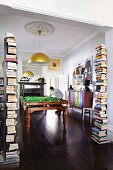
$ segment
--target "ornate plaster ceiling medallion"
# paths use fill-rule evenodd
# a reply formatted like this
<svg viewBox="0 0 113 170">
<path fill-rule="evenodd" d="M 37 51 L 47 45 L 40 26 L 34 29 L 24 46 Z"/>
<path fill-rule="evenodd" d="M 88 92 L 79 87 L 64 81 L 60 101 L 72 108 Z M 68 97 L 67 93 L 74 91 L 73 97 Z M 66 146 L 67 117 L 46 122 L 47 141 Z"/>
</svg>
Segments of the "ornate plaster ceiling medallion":
<svg viewBox="0 0 113 170">
<path fill-rule="evenodd" d="M 34 22 L 27 23 L 25 26 L 25 30 L 30 33 L 36 36 L 45 36 L 50 35 L 55 32 L 55 30 L 54 26 L 47 22 L 39 21 L 32 21 Z"/>
</svg>

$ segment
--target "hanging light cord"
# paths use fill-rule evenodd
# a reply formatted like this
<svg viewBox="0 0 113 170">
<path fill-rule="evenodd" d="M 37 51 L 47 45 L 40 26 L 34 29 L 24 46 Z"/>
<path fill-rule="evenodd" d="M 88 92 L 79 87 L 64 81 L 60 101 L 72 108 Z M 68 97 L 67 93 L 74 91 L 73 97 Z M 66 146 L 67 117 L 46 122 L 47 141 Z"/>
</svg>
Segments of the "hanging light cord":
<svg viewBox="0 0 113 170">
<path fill-rule="evenodd" d="M 42 30 L 38 30 L 39 43 L 39 50 L 41 48 L 40 43 L 42 41 L 40 41 Z"/>
</svg>

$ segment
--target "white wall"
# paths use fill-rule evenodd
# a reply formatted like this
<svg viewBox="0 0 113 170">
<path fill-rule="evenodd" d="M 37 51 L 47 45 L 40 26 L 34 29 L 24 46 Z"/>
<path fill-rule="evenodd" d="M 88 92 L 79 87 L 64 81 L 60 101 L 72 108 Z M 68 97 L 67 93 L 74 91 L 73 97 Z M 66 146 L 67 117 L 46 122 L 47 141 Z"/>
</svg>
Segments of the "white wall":
<svg viewBox="0 0 113 170">
<path fill-rule="evenodd" d="M 74 68 L 79 64 L 77 63 L 83 62 L 87 59 L 85 58 L 88 58 L 92 56 L 93 56 L 93 59 L 95 59 L 96 52 L 95 48 L 98 44 L 105 43 L 105 37 L 104 33 L 101 33 L 99 34 L 81 46 L 73 51 L 69 54 L 66 56 L 65 57 L 63 61 L 63 69 L 64 73 L 70 74 L 69 75 L 69 84 L 72 84 L 72 75 Z M 93 74 L 93 82 L 95 79 L 95 74 Z"/>
<path fill-rule="evenodd" d="M 66 18 L 78 21 L 95 24 L 100 25 L 113 26 L 113 5 L 113 1 L 111 0 L 70 0 L 48 0 L 50 1 L 44 0 L 34 0 L 30 1 L 22 0 L 1 0 L 0 3 L 6 5 L 11 6 L 11 7 L 27 11 L 31 11 L 32 12 L 46 14 L 59 17 Z"/>
<path fill-rule="evenodd" d="M 109 31 L 108 31 L 105 36 L 105 39 L 107 47 L 107 68 L 108 66 L 107 73 L 107 79 L 108 81 L 107 80 L 108 84 L 107 89 L 108 93 L 107 110 L 108 118 L 109 122 L 108 127 L 108 133 L 111 139 L 113 140 L 113 29 Z"/>
</svg>

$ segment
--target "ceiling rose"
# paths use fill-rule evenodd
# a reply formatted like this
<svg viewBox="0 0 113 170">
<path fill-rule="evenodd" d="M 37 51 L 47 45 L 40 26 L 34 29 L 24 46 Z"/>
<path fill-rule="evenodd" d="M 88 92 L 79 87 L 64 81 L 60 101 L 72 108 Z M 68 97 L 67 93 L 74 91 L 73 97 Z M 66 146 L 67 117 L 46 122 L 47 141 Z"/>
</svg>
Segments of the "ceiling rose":
<svg viewBox="0 0 113 170">
<path fill-rule="evenodd" d="M 50 35 L 55 32 L 55 30 L 54 26 L 47 22 L 39 21 L 32 21 L 34 22 L 27 23 L 25 26 L 25 30 L 30 33 L 36 36 L 41 36 L 39 35 L 44 36 Z"/>
</svg>

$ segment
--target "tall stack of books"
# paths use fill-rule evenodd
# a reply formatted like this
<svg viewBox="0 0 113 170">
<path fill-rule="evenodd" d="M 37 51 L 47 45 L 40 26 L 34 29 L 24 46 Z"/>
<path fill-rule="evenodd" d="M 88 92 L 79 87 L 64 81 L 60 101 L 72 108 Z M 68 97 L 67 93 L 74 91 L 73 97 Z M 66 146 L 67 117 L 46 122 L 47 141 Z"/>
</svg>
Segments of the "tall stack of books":
<svg viewBox="0 0 113 170">
<path fill-rule="evenodd" d="M 4 158 L 3 153 L 4 146 L 3 148 L 4 145 L 3 142 L 2 138 L 3 140 L 3 116 L 1 115 L 4 115 L 4 78 L 2 77 L 0 77 L 0 163 L 3 162 L 3 156 Z"/>
<path fill-rule="evenodd" d="M 106 109 L 107 111 L 107 75 L 106 77 L 107 71 L 107 52 L 106 45 L 104 44 L 102 44 L 98 46 L 97 45 L 96 50 L 97 52 L 95 62 L 96 80 L 96 84 L 95 99 L 95 103 L 94 112 L 95 116 L 94 127 L 92 129 L 92 136 L 91 138 L 99 144 L 109 143 L 107 136 L 107 122 L 108 124 L 107 114 Z"/>
<path fill-rule="evenodd" d="M 16 160 L 16 161 L 19 160 L 19 150 L 17 138 L 17 101 L 18 103 L 17 94 L 17 63 L 18 63 L 17 61 L 16 50 L 17 52 L 15 39 L 13 33 L 6 33 L 5 43 L 6 47 L 6 54 L 5 58 L 6 66 L 6 91 L 5 89 L 6 93 L 6 151 L 5 155 L 6 157 L 6 161 L 12 161 L 12 162 Z"/>
</svg>

